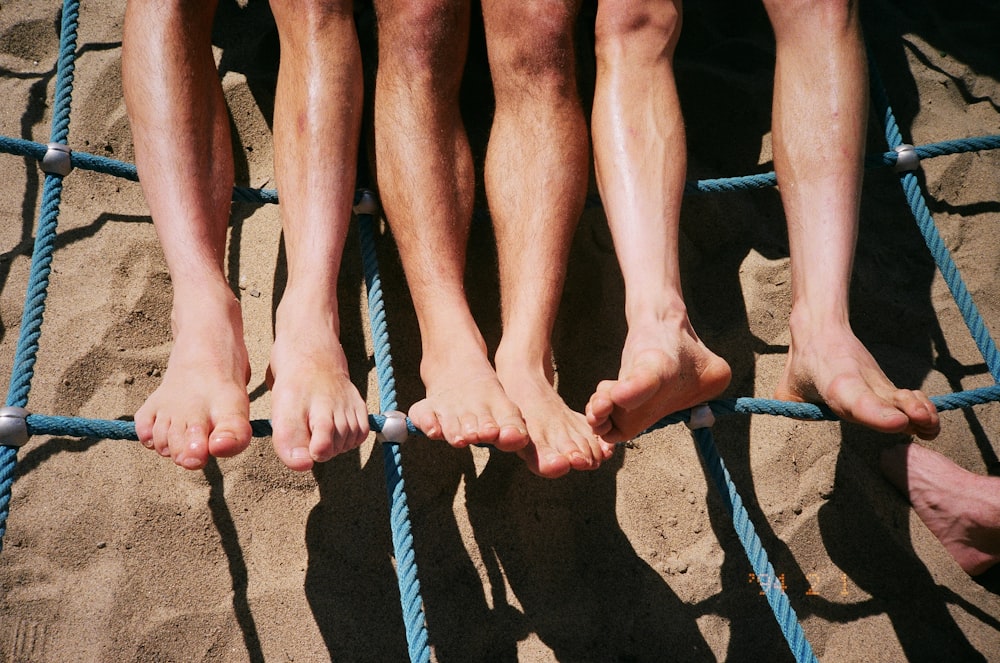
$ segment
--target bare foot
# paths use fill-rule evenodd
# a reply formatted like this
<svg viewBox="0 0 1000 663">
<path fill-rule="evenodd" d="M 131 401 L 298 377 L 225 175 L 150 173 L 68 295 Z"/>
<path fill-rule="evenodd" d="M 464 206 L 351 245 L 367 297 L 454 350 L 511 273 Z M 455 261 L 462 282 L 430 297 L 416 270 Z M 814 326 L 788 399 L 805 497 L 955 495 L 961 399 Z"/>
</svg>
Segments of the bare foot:
<svg viewBox="0 0 1000 663">
<path fill-rule="evenodd" d="M 243 336 L 242 319 L 239 304 L 227 286 L 223 285 L 213 293 L 208 285 L 194 299 L 176 295 L 185 304 L 183 309 L 175 308 L 172 317 L 174 343 L 162 383 L 135 414 L 136 433 L 141 443 L 185 468 L 193 470 L 203 468 L 209 456 L 226 457 L 236 455 L 247 447 L 252 436 L 249 420 L 249 402 L 246 387 L 251 373 Z"/>
<path fill-rule="evenodd" d="M 892 483 L 908 498 L 916 513 L 969 576 L 980 575 L 1000 561 L 1000 478 L 974 474 L 960 467 L 942 455 L 917 444 L 900 444 L 884 451 L 881 460 L 882 470 Z"/>
<path fill-rule="evenodd" d="M 724 391 L 731 379 L 731 369 L 723 359 L 710 351 L 697 337 L 685 314 L 676 325 L 637 326 L 630 328 L 625 345 L 618 379 L 601 381 L 586 408 L 587 421 L 596 433 L 606 442 L 619 443 L 633 438 L 665 416 L 714 398 Z"/>
<path fill-rule="evenodd" d="M 293 471 L 308 471 L 315 462 L 323 462 L 360 446 L 369 434 L 367 405 L 350 379 L 347 359 L 340 343 L 336 314 L 324 313 L 320 307 L 303 304 L 298 306 L 287 292 L 277 312 L 276 337 L 271 353 L 268 375 L 272 396 L 272 442 L 278 458 Z"/>
<path fill-rule="evenodd" d="M 513 361 L 504 361 L 502 351 L 497 352 L 497 373 L 507 394 L 519 407 L 524 417 L 530 441 L 518 454 L 533 473 L 546 478 L 554 478 L 564 475 L 572 469 L 581 470 L 597 469 L 603 461 L 611 457 L 614 450 L 613 445 L 597 439 L 583 415 L 569 408 L 552 385 L 550 373 L 543 368 L 533 369 L 517 359 L 522 356 L 512 352 Z"/>
<path fill-rule="evenodd" d="M 783 376 L 776 391 L 776 398 L 783 400 L 824 403 L 843 420 L 864 425 L 879 432 L 912 434 L 926 440 L 935 438 L 940 430 L 940 421 L 935 407 L 923 393 L 917 390 L 899 389 L 892 384 L 872 356 L 851 331 L 831 326 L 814 335 L 792 333 L 792 340 Z"/>
<path fill-rule="evenodd" d="M 486 356 L 485 344 L 478 339 L 469 349 L 463 350 L 459 341 L 450 346 L 451 351 L 436 355 L 426 350 L 421 365 L 421 376 L 427 391 L 425 398 L 411 406 L 408 414 L 411 420 L 428 438 L 445 440 L 454 447 L 462 448 L 472 444 L 489 444 L 503 451 L 518 451 L 528 443 L 527 428 L 518 408 L 507 396 Z"/>
</svg>

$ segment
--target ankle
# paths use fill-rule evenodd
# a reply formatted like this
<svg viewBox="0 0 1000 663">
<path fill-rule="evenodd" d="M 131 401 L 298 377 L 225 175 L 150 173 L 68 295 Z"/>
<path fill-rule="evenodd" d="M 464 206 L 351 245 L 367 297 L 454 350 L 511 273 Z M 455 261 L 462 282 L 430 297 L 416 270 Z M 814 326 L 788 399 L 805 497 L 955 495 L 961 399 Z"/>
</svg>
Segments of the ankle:
<svg viewBox="0 0 1000 663">
<path fill-rule="evenodd" d="M 175 339 L 184 330 L 197 330 L 209 327 L 215 330 L 211 334 L 216 335 L 221 328 L 228 325 L 232 332 L 242 337 L 242 309 L 239 301 L 229 289 L 213 292 L 207 288 L 192 298 L 175 291 L 170 316 L 172 333 Z"/>
<path fill-rule="evenodd" d="M 479 366 L 492 369 L 487 356 L 487 346 L 477 331 L 475 335 L 451 333 L 441 336 L 430 336 L 422 333 L 422 355 L 420 365 L 420 373 L 423 383 L 427 385 L 441 375 L 452 375 L 458 372 L 464 372 Z"/>
<path fill-rule="evenodd" d="M 805 341 L 812 338 L 827 337 L 838 335 L 847 335 L 854 336 L 847 311 L 840 308 L 816 310 L 803 305 L 793 306 L 789 318 L 789 331 L 793 341 Z"/>
<path fill-rule="evenodd" d="M 274 323 L 275 341 L 290 339 L 292 343 L 297 343 L 304 339 L 313 339 L 320 335 L 330 335 L 339 340 L 340 333 L 339 312 L 336 298 L 306 297 L 286 292 L 276 308 Z"/>
<path fill-rule="evenodd" d="M 547 344 L 540 347 L 518 346 L 502 341 L 495 355 L 496 372 L 502 384 L 510 384 L 527 380 L 539 380 L 551 384 L 554 379 L 554 368 L 551 347 Z"/>
</svg>

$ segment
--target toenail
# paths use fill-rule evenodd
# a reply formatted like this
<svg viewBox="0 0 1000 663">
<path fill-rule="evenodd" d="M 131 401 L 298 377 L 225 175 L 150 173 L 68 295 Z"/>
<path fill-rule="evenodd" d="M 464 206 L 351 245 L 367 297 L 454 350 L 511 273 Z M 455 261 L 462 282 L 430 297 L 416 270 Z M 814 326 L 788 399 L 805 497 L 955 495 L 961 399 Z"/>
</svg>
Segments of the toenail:
<svg viewBox="0 0 1000 663">
<path fill-rule="evenodd" d="M 297 447 L 290 450 L 289 457 L 292 459 L 313 459 L 307 448 L 303 447 Z"/>
</svg>

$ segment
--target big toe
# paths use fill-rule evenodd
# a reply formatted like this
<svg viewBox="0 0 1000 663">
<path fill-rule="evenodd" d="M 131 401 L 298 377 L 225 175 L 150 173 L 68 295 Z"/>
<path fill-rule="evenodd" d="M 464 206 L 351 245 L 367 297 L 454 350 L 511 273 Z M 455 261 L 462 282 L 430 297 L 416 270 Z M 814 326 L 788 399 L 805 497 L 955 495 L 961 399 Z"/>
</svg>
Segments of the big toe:
<svg viewBox="0 0 1000 663">
<path fill-rule="evenodd" d="M 499 432 L 494 446 L 500 451 L 509 452 L 515 452 L 523 449 L 529 444 L 530 440 L 524 423 L 520 416 L 510 415 L 500 419 L 497 423 L 499 427 Z"/>
<path fill-rule="evenodd" d="M 209 438 L 208 450 L 211 455 L 217 457 L 230 457 L 238 454 L 247 448 L 252 436 L 252 429 L 246 416 L 234 414 L 219 418 Z"/>
<path fill-rule="evenodd" d="M 906 414 L 910 422 L 909 431 L 925 440 L 931 440 L 940 433 L 940 419 L 936 407 L 921 391 L 899 390 L 894 398 L 896 406 Z"/>
<path fill-rule="evenodd" d="M 535 444 L 530 444 L 517 452 L 532 473 L 544 478 L 557 478 L 569 473 L 571 465 L 568 459 L 553 450 L 545 449 L 539 449 Z"/>
<path fill-rule="evenodd" d="M 294 471 L 308 471 L 314 463 L 309 447 L 310 438 L 308 430 L 298 426 L 275 423 L 272 439 L 275 452 L 281 462 Z"/>
<path fill-rule="evenodd" d="M 900 433 L 905 432 L 910 424 L 910 419 L 905 413 L 892 404 L 872 393 L 866 393 L 845 407 L 842 417 L 853 422 L 868 426 L 877 431 L 885 433 Z"/>
</svg>

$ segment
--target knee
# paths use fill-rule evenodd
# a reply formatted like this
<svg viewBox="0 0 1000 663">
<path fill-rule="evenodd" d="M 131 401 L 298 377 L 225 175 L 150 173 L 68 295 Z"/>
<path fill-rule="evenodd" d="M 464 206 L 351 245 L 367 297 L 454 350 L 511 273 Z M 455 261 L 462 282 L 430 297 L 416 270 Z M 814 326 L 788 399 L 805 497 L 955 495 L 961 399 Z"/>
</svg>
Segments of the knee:
<svg viewBox="0 0 1000 663">
<path fill-rule="evenodd" d="M 176 24 L 183 24 L 190 32 L 197 32 L 210 33 L 217 6 L 217 0 L 211 0 L 207 2 L 200 0 L 168 0 L 164 2 L 153 0 L 133 0 L 129 5 L 129 14 L 143 22 L 149 21 L 161 26 Z"/>
<path fill-rule="evenodd" d="M 499 98 L 502 87 L 510 87 L 512 92 L 525 86 L 563 89 L 575 82 L 575 56 L 574 43 L 575 11 L 561 0 L 527 3 L 513 3 L 503 8 L 504 16 L 485 16 L 491 70 Z"/>
<path fill-rule="evenodd" d="M 819 36 L 836 32 L 859 29 L 857 0 L 762 0 L 774 30 L 776 39 L 780 41 L 787 36 L 797 36 L 806 30 Z"/>
<path fill-rule="evenodd" d="M 681 15 L 679 3 L 666 1 L 636 2 L 629 0 L 599 3 L 595 31 L 595 52 L 599 63 L 626 57 L 631 59 L 654 60 L 664 57 L 672 57 L 681 30 Z"/>
<path fill-rule="evenodd" d="M 279 28 L 306 29 L 323 25 L 332 20 L 353 20 L 353 0 L 269 0 L 271 9 Z"/>
<path fill-rule="evenodd" d="M 464 62 L 465 43 L 468 33 L 468 15 L 455 5 L 462 4 L 443 0 L 421 0 L 410 2 L 393 2 L 386 0 L 376 3 L 380 69 L 384 63 L 394 69 L 398 68 L 410 75 L 436 75 L 455 68 L 460 75 Z"/>
</svg>

